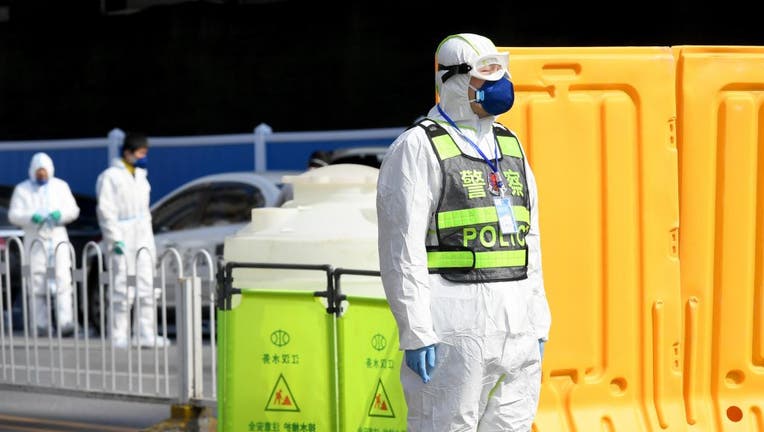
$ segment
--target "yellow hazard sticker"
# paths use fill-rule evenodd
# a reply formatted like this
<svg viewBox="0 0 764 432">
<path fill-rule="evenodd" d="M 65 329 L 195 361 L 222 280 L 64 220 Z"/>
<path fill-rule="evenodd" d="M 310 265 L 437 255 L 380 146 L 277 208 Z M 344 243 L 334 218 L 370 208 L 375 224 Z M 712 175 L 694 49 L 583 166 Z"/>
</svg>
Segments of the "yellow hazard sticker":
<svg viewBox="0 0 764 432">
<path fill-rule="evenodd" d="M 278 379 L 275 384 L 264 411 L 288 411 L 299 412 L 300 410 L 292 392 L 283 374 L 280 374 Z"/>
<path fill-rule="evenodd" d="M 368 416 L 373 417 L 382 417 L 395 418 L 394 411 L 384 386 L 380 378 L 378 382 L 369 410 Z"/>
</svg>

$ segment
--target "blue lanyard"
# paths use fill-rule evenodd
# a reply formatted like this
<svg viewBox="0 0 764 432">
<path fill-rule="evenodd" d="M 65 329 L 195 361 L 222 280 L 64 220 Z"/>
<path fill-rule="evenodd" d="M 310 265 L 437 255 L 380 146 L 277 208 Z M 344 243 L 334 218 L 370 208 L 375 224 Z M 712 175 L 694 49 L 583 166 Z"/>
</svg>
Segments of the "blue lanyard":
<svg viewBox="0 0 764 432">
<path fill-rule="evenodd" d="M 441 108 L 438 103 L 436 106 L 439 112 L 453 128 L 455 128 L 459 135 L 471 145 L 480 155 L 489 166 L 493 173 L 498 173 L 498 146 L 495 142 L 495 163 L 492 163 L 491 161 L 472 140 L 465 136 L 461 130 L 445 112 Z"/>
</svg>

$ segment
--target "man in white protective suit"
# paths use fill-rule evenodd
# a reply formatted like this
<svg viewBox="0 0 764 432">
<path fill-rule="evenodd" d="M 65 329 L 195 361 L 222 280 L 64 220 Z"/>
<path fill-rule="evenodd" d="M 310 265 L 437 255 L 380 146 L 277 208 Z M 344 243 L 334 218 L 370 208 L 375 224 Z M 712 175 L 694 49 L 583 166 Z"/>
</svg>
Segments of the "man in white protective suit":
<svg viewBox="0 0 764 432">
<path fill-rule="evenodd" d="M 139 346 L 164 346 L 169 343 L 166 338 L 157 335 L 157 299 L 154 293 L 153 276 L 156 253 L 150 209 L 150 185 L 147 178 L 147 158 L 149 143 L 147 137 L 138 133 L 127 133 L 121 148 L 121 157 L 113 160 L 110 166 L 98 176 L 96 188 L 98 201 L 97 214 L 104 241 L 109 250 L 114 280 L 112 304 L 105 307 L 110 316 L 109 323 L 112 342 L 115 347 L 126 348 L 130 339 L 130 313 L 133 308 L 133 344 Z M 135 275 L 135 286 L 128 286 L 128 275 Z"/>
<path fill-rule="evenodd" d="M 437 48 L 435 81 L 439 103 L 394 141 L 382 163 L 378 179 L 377 202 L 379 260 L 384 289 L 398 328 L 406 367 L 401 367 L 401 380 L 408 405 L 408 432 L 486 431 L 530 431 L 538 406 L 541 378 L 541 361 L 551 322 L 542 275 L 536 182 L 524 150 L 514 133 L 496 121 L 496 117 L 512 108 L 515 91 L 508 68 L 508 53 L 499 52 L 490 39 L 479 35 L 466 33 L 447 36 Z"/>
<path fill-rule="evenodd" d="M 28 256 L 31 274 L 31 294 L 32 302 L 31 319 L 38 336 L 49 335 L 53 322 L 49 318 L 51 310 L 49 306 L 55 306 L 55 324 L 62 336 L 71 336 L 74 330 L 73 311 L 72 262 L 70 254 L 69 239 L 65 225 L 77 219 L 80 211 L 68 184 L 64 180 L 54 177 L 54 165 L 52 159 L 45 153 L 39 152 L 34 154 L 30 162 L 28 179 L 20 183 L 14 188 L 9 207 L 8 221 L 24 229 L 24 243 Z M 55 267 L 55 278 L 47 278 L 47 267 Z"/>
</svg>

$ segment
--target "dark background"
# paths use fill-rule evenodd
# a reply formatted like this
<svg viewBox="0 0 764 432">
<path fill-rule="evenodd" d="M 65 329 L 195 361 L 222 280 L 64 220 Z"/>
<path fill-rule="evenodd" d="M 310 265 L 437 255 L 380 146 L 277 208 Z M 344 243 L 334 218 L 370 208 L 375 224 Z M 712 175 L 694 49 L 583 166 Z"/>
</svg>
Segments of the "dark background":
<svg viewBox="0 0 764 432">
<path fill-rule="evenodd" d="M 0 140 L 104 137 L 113 127 L 142 130 L 153 136 L 186 135 L 251 132 L 259 123 L 267 123 L 276 131 L 332 130 L 405 126 L 429 109 L 434 101 L 433 54 L 440 39 L 457 32 L 475 32 L 491 37 L 498 46 L 607 46 L 764 45 L 764 27 L 759 0 L 746 7 L 734 3 L 664 2 L 651 7 L 643 3 L 613 3 L 595 6 L 569 2 L 559 5 L 539 1 L 447 3 L 431 1 L 400 3 L 379 0 L 355 4 L 318 1 L 194 1 L 152 5 L 145 0 L 0 0 L 7 16 L 0 24 Z"/>
</svg>

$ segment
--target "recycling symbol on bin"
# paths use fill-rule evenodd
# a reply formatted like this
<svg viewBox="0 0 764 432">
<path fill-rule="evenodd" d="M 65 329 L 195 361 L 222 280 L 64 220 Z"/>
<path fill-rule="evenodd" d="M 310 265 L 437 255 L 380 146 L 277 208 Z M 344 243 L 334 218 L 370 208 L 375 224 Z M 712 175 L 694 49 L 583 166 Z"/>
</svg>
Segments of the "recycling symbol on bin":
<svg viewBox="0 0 764 432">
<path fill-rule="evenodd" d="M 270 337 L 270 341 L 276 346 L 281 347 L 287 345 L 290 341 L 290 335 L 285 331 L 280 329 L 271 333 Z"/>
</svg>

